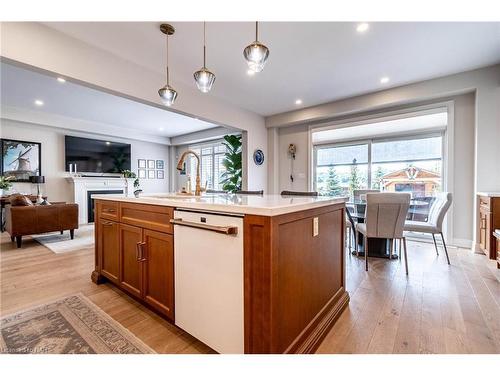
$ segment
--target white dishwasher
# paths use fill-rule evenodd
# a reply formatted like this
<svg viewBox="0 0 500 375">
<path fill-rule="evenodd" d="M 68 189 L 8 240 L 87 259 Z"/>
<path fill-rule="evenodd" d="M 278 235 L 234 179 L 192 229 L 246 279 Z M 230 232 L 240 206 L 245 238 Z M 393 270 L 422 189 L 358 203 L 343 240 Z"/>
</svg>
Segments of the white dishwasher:
<svg viewBox="0 0 500 375">
<path fill-rule="evenodd" d="M 244 353 L 244 287 L 243 264 L 243 218 L 239 216 L 175 210 L 172 222 L 174 226 L 175 301 L 175 324 L 220 353 Z"/>
</svg>

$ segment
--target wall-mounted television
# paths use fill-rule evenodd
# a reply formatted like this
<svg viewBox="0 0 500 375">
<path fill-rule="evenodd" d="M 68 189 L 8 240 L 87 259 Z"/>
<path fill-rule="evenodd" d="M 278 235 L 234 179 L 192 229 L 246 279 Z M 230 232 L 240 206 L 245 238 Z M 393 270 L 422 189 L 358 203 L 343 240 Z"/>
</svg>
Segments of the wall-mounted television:
<svg viewBox="0 0 500 375">
<path fill-rule="evenodd" d="M 131 145 L 127 144 L 110 141 L 84 138 L 65 135 L 65 170 L 70 172 L 70 164 L 76 164 L 77 173 L 102 174 L 119 173 L 124 170 L 131 170 Z"/>
</svg>

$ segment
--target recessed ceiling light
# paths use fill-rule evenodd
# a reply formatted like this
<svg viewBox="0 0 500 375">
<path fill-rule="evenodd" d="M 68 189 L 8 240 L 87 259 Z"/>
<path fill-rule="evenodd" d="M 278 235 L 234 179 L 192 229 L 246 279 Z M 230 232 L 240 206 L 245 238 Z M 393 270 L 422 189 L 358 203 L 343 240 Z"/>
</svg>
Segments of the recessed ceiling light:
<svg viewBox="0 0 500 375">
<path fill-rule="evenodd" d="M 44 104 L 44 102 L 42 100 L 36 99 L 34 102 L 35 105 L 39 106 L 43 106 Z"/>
<path fill-rule="evenodd" d="M 64 78 L 60 77 L 59 78 L 58 76 L 57 81 L 61 83 L 65 83 L 66 81 Z"/>
<path fill-rule="evenodd" d="M 165 128 L 161 127 L 160 126 L 159 131 L 163 131 L 164 129 Z"/>
<path fill-rule="evenodd" d="M 247 70 L 247 75 L 251 76 L 255 75 L 256 72 L 250 69 Z"/>
<path fill-rule="evenodd" d="M 367 23 L 360 23 L 359 25 L 358 23 L 357 29 L 356 27 L 357 32 L 362 33 L 366 32 L 369 28 L 369 24 Z"/>
<path fill-rule="evenodd" d="M 106 141 L 106 145 L 110 145 L 111 143 L 112 142 Z"/>
<path fill-rule="evenodd" d="M 385 76 L 381 78 L 380 81 L 381 84 L 384 84 L 389 82 L 389 77 Z"/>
<path fill-rule="evenodd" d="M 297 99 L 295 102 L 296 105 L 298 105 L 302 104 L 302 100 L 301 99 Z"/>
</svg>

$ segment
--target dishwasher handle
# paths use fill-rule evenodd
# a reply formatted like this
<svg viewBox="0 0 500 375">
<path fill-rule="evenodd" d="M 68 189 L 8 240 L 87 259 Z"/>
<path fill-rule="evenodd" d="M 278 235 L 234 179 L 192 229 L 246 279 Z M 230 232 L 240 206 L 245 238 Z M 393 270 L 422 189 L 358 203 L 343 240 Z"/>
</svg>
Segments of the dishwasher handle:
<svg viewBox="0 0 500 375">
<path fill-rule="evenodd" d="M 238 227 L 234 226 L 218 226 L 205 224 L 185 221 L 180 218 L 175 219 L 171 219 L 170 222 L 171 224 L 189 227 L 199 229 L 211 231 L 222 234 L 229 235 L 234 235 L 238 234 Z"/>
</svg>

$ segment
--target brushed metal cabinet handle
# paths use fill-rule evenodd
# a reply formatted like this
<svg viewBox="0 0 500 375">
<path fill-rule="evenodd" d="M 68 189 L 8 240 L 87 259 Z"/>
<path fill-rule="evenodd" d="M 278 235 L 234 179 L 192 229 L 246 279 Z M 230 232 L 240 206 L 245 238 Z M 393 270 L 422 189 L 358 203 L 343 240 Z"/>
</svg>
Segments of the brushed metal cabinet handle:
<svg viewBox="0 0 500 375">
<path fill-rule="evenodd" d="M 199 229 L 206 230 L 227 235 L 236 235 L 238 232 L 238 227 L 234 226 L 219 226 L 197 223 L 193 222 L 185 221 L 181 219 L 171 219 L 170 222 L 171 224 L 176 225 L 184 226 Z"/>
<path fill-rule="evenodd" d="M 141 261 L 141 242 L 137 242 L 136 245 L 136 259 L 137 261 Z"/>
</svg>

